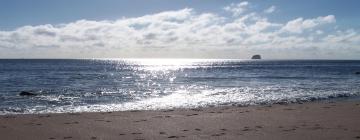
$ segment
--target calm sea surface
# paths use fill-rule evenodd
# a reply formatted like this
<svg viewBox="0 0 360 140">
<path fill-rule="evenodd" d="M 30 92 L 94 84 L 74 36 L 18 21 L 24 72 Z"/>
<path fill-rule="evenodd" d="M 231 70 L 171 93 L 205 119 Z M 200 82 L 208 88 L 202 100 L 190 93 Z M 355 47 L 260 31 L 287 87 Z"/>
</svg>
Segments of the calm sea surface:
<svg viewBox="0 0 360 140">
<path fill-rule="evenodd" d="M 38 59 L 12 60 L 0 59 L 0 114 L 36 113 L 82 112 L 132 110 L 145 110 L 175 108 L 187 108 L 226 105 L 245 105 L 268 104 L 283 102 L 299 102 L 342 97 L 357 98 L 360 94 L 360 76 L 354 73 L 360 70 L 360 61 L 324 60 L 232 60 L 206 59 L 94 59 L 54 60 Z M 36 96 L 19 96 L 20 91 L 27 91 L 37 94 Z"/>
</svg>

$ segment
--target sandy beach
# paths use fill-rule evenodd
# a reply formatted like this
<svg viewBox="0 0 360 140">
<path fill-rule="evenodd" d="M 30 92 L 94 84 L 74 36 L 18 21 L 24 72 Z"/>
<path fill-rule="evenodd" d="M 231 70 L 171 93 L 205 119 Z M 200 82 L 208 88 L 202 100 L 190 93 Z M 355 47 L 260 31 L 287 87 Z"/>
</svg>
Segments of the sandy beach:
<svg viewBox="0 0 360 140">
<path fill-rule="evenodd" d="M 159 110 L 160 111 L 130 111 L 118 112 L 55 114 L 27 115 L 11 115 L 1 116 L 0 123 L 0 134 L 2 140 L 36 140 L 59 139 L 107 140 L 111 139 L 148 140 L 171 139 L 228 139 L 232 140 L 243 139 L 319 139 L 327 140 L 336 139 L 360 139 L 360 101 L 323 101 L 298 104 L 263 106 L 235 107 L 222 107 L 191 109 Z"/>
</svg>

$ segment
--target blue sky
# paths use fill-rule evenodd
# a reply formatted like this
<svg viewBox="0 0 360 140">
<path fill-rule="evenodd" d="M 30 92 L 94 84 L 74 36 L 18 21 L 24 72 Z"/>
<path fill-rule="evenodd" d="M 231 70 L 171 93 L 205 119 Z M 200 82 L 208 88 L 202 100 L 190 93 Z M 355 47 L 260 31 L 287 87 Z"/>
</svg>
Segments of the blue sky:
<svg viewBox="0 0 360 140">
<path fill-rule="evenodd" d="M 0 29 L 5 30 L 10 30 L 21 26 L 30 25 L 53 24 L 66 23 L 81 19 L 96 20 L 111 20 L 123 17 L 135 17 L 170 10 L 176 10 L 186 8 L 193 8 L 201 12 L 222 12 L 221 8 L 231 3 L 240 2 L 235 0 L 209 0 L 205 1 L 201 0 L 174 0 L 170 1 L 166 0 L 86 0 L 33 0 L 29 1 L 25 0 L 1 0 L 0 9 Z M 360 20 L 359 16 L 360 10 L 360 0 L 347 0 L 345 1 L 337 0 L 256 0 L 248 1 L 256 4 L 255 9 L 261 9 L 271 5 L 275 5 L 281 9 L 273 19 L 279 21 L 286 21 L 291 19 L 294 17 L 301 17 L 308 18 L 320 15 L 332 14 L 337 17 L 338 24 L 342 27 L 360 28 Z"/>
<path fill-rule="evenodd" d="M 253 53 L 265 53 L 270 51 L 277 52 L 267 54 L 268 58 L 311 58 L 315 55 L 319 58 L 338 58 L 359 59 L 359 37 L 358 33 L 360 28 L 359 8 L 360 0 L 349 0 L 345 1 L 335 0 L 254 0 L 248 1 L 220 0 L 128 0 L 124 1 L 118 0 L 34 0 L 30 1 L 20 0 L 0 0 L 0 52 L 0 57 L 6 58 L 21 55 L 25 57 L 77 58 L 90 57 L 172 57 L 211 58 L 246 58 Z M 94 26 L 106 35 L 115 34 L 106 38 L 89 33 Z M 147 30 L 129 29 L 123 29 L 122 26 L 132 28 L 134 24 L 144 24 L 148 25 Z M 197 28 L 197 36 L 192 40 L 179 34 L 192 36 L 192 26 L 202 26 Z M 171 19 L 177 16 L 185 16 L 181 22 L 169 22 L 167 18 Z M 158 24 L 164 25 L 177 24 L 170 30 L 157 26 Z M 133 34 L 132 38 L 120 35 L 121 34 Z M 212 34 L 215 36 L 204 36 L 203 33 Z M 203 18 L 202 22 L 193 18 Z M 70 28 L 79 32 L 69 32 Z M 170 34 L 173 38 L 164 38 Z M 326 45 L 325 41 L 329 42 L 336 41 Z M 174 43 L 166 41 L 174 39 Z M 161 23 L 154 20 L 164 20 Z M 269 47 L 274 45 L 283 47 Z M 255 23 L 257 28 L 252 27 Z M 45 37 L 44 34 L 51 35 Z M 232 29 L 238 32 L 230 31 Z"/>
</svg>

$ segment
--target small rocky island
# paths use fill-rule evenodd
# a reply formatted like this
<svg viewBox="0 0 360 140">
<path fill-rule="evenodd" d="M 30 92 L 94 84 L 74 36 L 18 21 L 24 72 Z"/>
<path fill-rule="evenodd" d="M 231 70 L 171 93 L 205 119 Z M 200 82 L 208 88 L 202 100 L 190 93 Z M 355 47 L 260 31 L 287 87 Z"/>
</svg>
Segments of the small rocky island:
<svg viewBox="0 0 360 140">
<path fill-rule="evenodd" d="M 261 55 L 254 55 L 250 58 L 253 59 L 261 59 Z"/>
</svg>

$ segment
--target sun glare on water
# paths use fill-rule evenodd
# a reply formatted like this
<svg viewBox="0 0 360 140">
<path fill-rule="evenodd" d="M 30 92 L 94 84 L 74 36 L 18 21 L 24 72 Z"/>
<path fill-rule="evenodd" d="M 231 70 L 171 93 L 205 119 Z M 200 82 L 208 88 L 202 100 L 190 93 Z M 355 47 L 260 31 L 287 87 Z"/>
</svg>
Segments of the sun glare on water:
<svg viewBox="0 0 360 140">
<path fill-rule="evenodd" d="M 130 64 L 132 64 L 142 66 L 143 70 L 152 71 L 160 71 L 177 70 L 182 68 L 195 67 L 199 66 L 200 63 L 211 61 L 207 59 L 124 59 L 124 61 Z"/>
<path fill-rule="evenodd" d="M 194 63 L 194 62 L 205 61 L 205 59 L 124 59 L 130 62 L 132 62 L 141 65 L 150 66 L 148 65 L 159 66 L 173 66 L 190 65 Z"/>
</svg>

